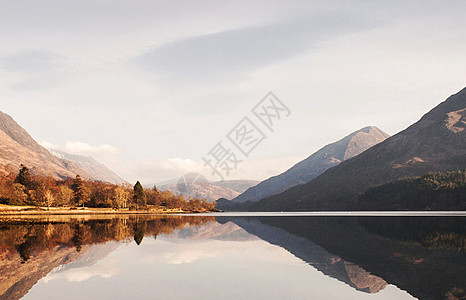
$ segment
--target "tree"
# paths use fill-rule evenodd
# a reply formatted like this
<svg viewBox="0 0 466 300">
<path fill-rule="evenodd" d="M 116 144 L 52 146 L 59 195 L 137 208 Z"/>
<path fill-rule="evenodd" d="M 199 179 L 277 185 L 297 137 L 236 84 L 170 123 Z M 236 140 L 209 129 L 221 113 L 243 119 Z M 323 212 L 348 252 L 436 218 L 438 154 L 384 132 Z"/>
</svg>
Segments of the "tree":
<svg viewBox="0 0 466 300">
<path fill-rule="evenodd" d="M 66 185 L 60 185 L 60 186 L 58 190 L 58 199 L 57 204 L 62 206 L 69 205 L 71 202 L 73 198 L 74 194 L 73 190 Z"/>
<path fill-rule="evenodd" d="M 72 189 L 74 193 L 74 200 L 77 206 L 82 205 L 84 206 L 84 202 L 86 197 L 86 195 L 83 182 L 80 176 L 81 175 L 77 175 L 72 185 Z"/>
<path fill-rule="evenodd" d="M 51 191 L 47 189 L 45 192 L 44 196 L 45 200 L 45 203 L 47 207 L 47 210 L 49 210 L 49 208 L 54 202 L 55 198 Z"/>
<path fill-rule="evenodd" d="M 127 203 L 130 197 L 130 192 L 122 186 L 119 186 L 115 188 L 115 201 L 118 208 L 125 208 L 127 207 Z"/>
<path fill-rule="evenodd" d="M 137 181 L 133 189 L 134 189 L 134 200 L 138 209 L 140 203 L 144 208 L 146 205 L 146 196 L 144 190 L 144 189 L 139 181 Z"/>
<path fill-rule="evenodd" d="M 31 177 L 30 172 L 28 168 L 22 164 L 21 164 L 19 173 L 15 180 L 15 183 L 17 183 L 21 184 L 27 188 L 29 188 L 31 183 Z"/>
<path fill-rule="evenodd" d="M 26 190 L 24 186 L 22 184 L 18 183 L 14 183 L 12 187 L 13 189 L 12 188 L 11 202 L 8 204 L 17 205 L 24 205 L 28 197 L 27 193 L 26 195 Z"/>
</svg>

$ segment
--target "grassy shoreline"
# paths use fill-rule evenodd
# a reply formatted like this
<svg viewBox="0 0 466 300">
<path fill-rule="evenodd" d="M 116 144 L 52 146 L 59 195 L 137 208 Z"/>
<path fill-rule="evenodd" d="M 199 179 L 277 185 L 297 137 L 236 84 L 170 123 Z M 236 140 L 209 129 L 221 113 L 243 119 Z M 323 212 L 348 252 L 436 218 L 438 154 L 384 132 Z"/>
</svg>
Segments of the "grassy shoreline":
<svg viewBox="0 0 466 300">
<path fill-rule="evenodd" d="M 179 209 L 170 209 L 162 207 L 151 207 L 141 210 L 117 209 L 107 208 L 69 207 L 49 207 L 51 208 L 32 206 L 16 206 L 0 204 L 0 216 L 9 215 L 97 215 L 120 214 L 169 214 L 192 213 L 207 213 L 212 211 L 187 211 Z"/>
</svg>

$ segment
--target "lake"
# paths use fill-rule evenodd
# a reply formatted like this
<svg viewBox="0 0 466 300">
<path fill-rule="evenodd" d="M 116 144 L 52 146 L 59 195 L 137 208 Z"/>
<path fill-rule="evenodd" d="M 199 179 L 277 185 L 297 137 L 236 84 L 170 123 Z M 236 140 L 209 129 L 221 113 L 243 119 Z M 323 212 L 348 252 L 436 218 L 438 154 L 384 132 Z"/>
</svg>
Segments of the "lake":
<svg viewBox="0 0 466 300">
<path fill-rule="evenodd" d="M 466 295 L 466 217 L 460 215 L 410 214 L 376 214 L 366 213 L 358 215 L 309 213 L 269 214 L 230 214 L 166 215 L 72 216 L 0 217 L 0 299 L 329 299 L 464 299 Z"/>
</svg>

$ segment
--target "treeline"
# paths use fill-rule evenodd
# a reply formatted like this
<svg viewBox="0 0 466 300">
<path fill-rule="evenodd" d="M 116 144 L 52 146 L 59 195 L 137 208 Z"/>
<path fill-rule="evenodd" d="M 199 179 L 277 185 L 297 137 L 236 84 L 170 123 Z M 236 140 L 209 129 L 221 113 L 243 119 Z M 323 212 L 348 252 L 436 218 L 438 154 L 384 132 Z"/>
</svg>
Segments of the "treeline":
<svg viewBox="0 0 466 300">
<path fill-rule="evenodd" d="M 466 210 L 466 170 L 458 170 L 460 171 L 446 172 L 430 173 L 423 176 L 397 180 L 386 184 L 368 189 L 359 199 L 358 208 L 365 210 L 462 210 Z"/>
<path fill-rule="evenodd" d="M 83 180 L 78 174 L 75 179 L 56 180 L 52 177 L 46 177 L 38 175 L 32 175 L 27 167 L 22 165 L 18 175 L 9 175 L 4 177 L 0 177 L 0 203 L 10 205 L 56 207 L 82 207 L 129 209 L 134 210 L 145 209 L 156 206 L 171 209 L 179 209 L 187 211 L 211 211 L 215 209 L 215 203 L 208 203 L 207 201 L 199 199 L 192 199 L 188 201 L 182 196 L 176 196 L 170 191 L 159 191 L 155 186 L 151 189 L 143 188 L 139 181 L 133 186 L 128 184 L 124 185 L 117 185 L 103 182 Z"/>
<path fill-rule="evenodd" d="M 23 262 L 27 261 L 33 253 L 37 254 L 43 251 L 53 249 L 57 247 L 73 247 L 79 252 L 85 245 L 89 245 L 111 241 L 129 242 L 133 241 L 139 245 L 142 241 L 144 237 L 151 236 L 155 238 L 161 234 L 170 234 L 177 229 L 182 229 L 188 226 L 197 226 L 211 222 L 215 222 L 215 217 L 162 216 L 148 217 L 132 216 L 128 218 L 116 218 L 104 220 L 94 220 L 84 221 L 73 220 L 69 222 L 44 222 L 8 221 L 1 223 L 0 230 L 0 256 L 6 260 L 15 260 L 15 255 L 19 254 Z"/>
</svg>

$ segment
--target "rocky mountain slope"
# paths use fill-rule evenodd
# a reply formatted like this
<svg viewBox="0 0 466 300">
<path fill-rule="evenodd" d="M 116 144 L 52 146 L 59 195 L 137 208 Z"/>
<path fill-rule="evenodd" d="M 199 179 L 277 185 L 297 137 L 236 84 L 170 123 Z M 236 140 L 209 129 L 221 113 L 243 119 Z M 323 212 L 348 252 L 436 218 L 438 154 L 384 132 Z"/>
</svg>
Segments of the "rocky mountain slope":
<svg viewBox="0 0 466 300">
<path fill-rule="evenodd" d="M 72 154 L 67 153 L 59 150 L 51 149 L 50 152 L 56 156 L 60 158 L 68 160 L 74 163 L 88 174 L 95 180 L 121 185 L 127 182 L 118 175 L 109 169 L 104 165 L 100 163 L 91 157 Z"/>
<path fill-rule="evenodd" d="M 263 199 L 252 206 L 250 210 L 259 210 L 275 211 L 286 210 L 299 211 L 364 209 L 364 207 L 357 207 L 357 198 L 370 187 L 378 185 L 400 178 L 423 175 L 428 172 L 457 170 L 466 168 L 466 88 L 458 93 L 453 95 L 426 114 L 416 123 L 396 135 L 369 149 L 363 153 L 328 170 L 320 176 L 305 184 L 294 187 L 280 194 Z"/>
<path fill-rule="evenodd" d="M 361 153 L 371 147 L 385 140 L 389 135 L 377 128 L 372 126 L 363 128 L 353 133 L 334 143 L 328 145 L 322 148 L 304 160 L 298 163 L 284 173 L 270 178 L 249 189 L 231 201 L 234 203 L 243 203 L 248 201 L 253 202 L 258 201 L 263 198 L 280 193 L 294 186 L 308 182 L 330 168 L 339 164 L 343 161 L 353 157 Z"/>
<path fill-rule="evenodd" d="M 48 150 L 41 146 L 19 125 L 14 121 L 12 117 L 0 111 L 0 174 L 5 175 L 13 171 L 17 171 L 22 163 L 30 169 L 32 173 L 46 176 L 50 175 L 58 179 L 74 177 L 78 174 L 85 179 L 91 179 L 90 175 L 71 161 L 59 158 L 51 154 Z"/>
</svg>

